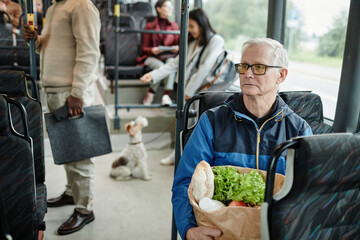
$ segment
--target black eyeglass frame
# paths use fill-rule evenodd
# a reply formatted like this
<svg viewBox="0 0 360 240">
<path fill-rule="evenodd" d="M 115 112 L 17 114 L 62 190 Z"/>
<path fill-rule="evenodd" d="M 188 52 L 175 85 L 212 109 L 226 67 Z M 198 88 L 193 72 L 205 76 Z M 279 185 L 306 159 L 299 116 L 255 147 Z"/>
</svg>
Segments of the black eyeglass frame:
<svg viewBox="0 0 360 240">
<path fill-rule="evenodd" d="M 267 68 L 284 68 L 280 66 L 273 66 L 262 64 L 254 64 L 250 65 L 245 63 L 236 63 L 235 65 L 235 69 L 237 73 L 242 74 L 246 74 L 244 73 L 239 73 L 241 72 L 237 70 L 238 65 L 241 69 L 241 65 L 247 65 L 247 71 L 250 67 L 254 75 L 265 75 L 267 70 Z M 253 66 L 257 66 L 256 65 L 264 66 L 265 68 L 265 70 L 263 74 L 258 74 L 254 72 Z"/>
</svg>

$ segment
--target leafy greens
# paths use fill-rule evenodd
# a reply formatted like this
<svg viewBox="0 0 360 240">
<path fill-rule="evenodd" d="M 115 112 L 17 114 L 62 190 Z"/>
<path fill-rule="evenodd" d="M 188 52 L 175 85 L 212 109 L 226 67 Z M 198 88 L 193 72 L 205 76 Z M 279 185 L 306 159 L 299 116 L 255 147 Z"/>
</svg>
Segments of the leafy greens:
<svg viewBox="0 0 360 240">
<path fill-rule="evenodd" d="M 255 205 L 261 205 L 264 200 L 265 187 L 265 183 L 263 179 L 258 171 L 254 170 L 247 174 L 238 173 L 236 169 L 232 167 L 221 166 L 217 166 L 213 168 L 214 178 L 214 185 L 215 187 L 213 199 L 220 201 L 227 205 L 230 202 L 234 200 L 237 201 L 242 201 Z"/>
</svg>

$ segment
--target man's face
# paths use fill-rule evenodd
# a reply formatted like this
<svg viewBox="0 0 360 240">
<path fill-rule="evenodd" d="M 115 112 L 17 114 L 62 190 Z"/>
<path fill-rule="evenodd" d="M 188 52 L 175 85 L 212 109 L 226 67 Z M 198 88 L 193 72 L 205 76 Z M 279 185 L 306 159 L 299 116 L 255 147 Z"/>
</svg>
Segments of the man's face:
<svg viewBox="0 0 360 240">
<path fill-rule="evenodd" d="M 240 86 L 242 91 L 244 95 L 253 96 L 273 96 L 277 91 L 280 83 L 284 81 L 286 77 L 287 71 L 286 69 L 272 68 L 267 68 L 265 75 L 255 75 L 252 71 L 250 67 L 244 74 L 240 74 Z M 243 54 L 240 62 L 250 65 L 257 64 L 274 65 L 274 56 L 271 47 L 265 44 L 258 45 L 253 45 L 247 48 Z"/>
</svg>

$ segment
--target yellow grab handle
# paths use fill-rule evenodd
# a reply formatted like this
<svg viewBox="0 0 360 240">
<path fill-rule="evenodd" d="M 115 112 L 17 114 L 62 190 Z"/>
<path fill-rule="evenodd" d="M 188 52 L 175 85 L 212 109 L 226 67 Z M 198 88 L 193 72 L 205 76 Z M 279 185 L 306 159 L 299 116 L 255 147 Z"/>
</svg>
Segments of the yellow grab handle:
<svg viewBox="0 0 360 240">
<path fill-rule="evenodd" d="M 35 25 L 34 14 L 30 13 L 28 13 L 27 16 L 27 24 L 28 24 L 30 29 L 33 31 L 35 30 Z"/>
<path fill-rule="evenodd" d="M 116 17 L 120 17 L 120 5 L 119 4 L 115 4 L 114 9 L 114 14 Z"/>
</svg>

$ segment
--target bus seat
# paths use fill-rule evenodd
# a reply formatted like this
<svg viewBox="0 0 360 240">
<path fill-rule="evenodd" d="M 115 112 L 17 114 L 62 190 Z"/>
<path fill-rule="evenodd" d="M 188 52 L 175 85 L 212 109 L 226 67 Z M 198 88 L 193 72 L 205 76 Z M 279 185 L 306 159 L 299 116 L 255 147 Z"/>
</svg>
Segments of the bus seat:
<svg viewBox="0 0 360 240">
<path fill-rule="evenodd" d="M 290 91 L 288 92 L 280 92 L 279 94 L 282 98 L 293 111 L 308 122 L 311 127 L 314 134 L 318 134 L 329 133 L 334 132 L 332 128 L 324 122 L 323 111 L 323 107 L 322 102 L 320 96 L 314 93 L 307 91 Z"/>
<path fill-rule="evenodd" d="M 137 56 L 138 58 L 140 41 L 138 33 L 120 33 L 118 42 L 119 46 L 119 50 L 118 54 L 119 58 L 119 64 L 118 69 L 119 75 L 119 79 L 137 79 L 144 74 L 144 66 L 138 65 L 136 60 Z M 105 53 L 105 74 L 109 80 L 113 80 L 115 77 L 115 35 L 115 26 L 116 18 L 112 16 L 112 20 L 110 20 L 106 30 Z M 120 27 L 126 29 L 134 29 L 136 23 L 135 18 L 125 13 L 120 15 Z"/>
<path fill-rule="evenodd" d="M 324 122 L 322 104 L 320 96 L 316 94 L 311 92 L 299 91 L 291 91 L 287 92 L 279 92 L 279 95 L 292 110 L 305 120 L 306 120 L 311 127 L 314 134 L 318 134 L 329 133 L 333 132 L 332 128 Z M 196 125 L 188 127 L 188 118 L 195 114 L 190 112 L 194 111 L 190 107 L 195 101 L 199 101 L 196 110 L 197 116 L 199 116 L 206 110 L 220 105 L 230 96 L 235 92 L 223 92 L 215 91 L 213 92 L 203 92 L 189 100 L 185 105 L 184 110 L 184 130 L 180 133 L 181 139 L 181 149 L 183 150 L 187 141 Z"/>
<path fill-rule="evenodd" d="M 14 50 L 13 48 L 15 44 L 13 37 L 12 29 L 12 25 L 10 17 L 8 13 L 0 11 L 0 64 L 0 69 L 10 69 L 13 67 L 14 63 Z M 6 19 L 10 19 L 10 22 L 5 22 L 5 17 L 6 15 Z M 5 48 L 8 47 L 10 48 Z"/>
<path fill-rule="evenodd" d="M 197 119 L 206 110 L 220 105 L 224 103 L 227 98 L 236 92 L 230 92 L 216 91 L 210 92 L 203 92 L 196 95 L 186 102 L 184 109 L 184 121 L 183 125 L 184 129 L 180 134 L 180 149 L 183 150 L 191 134 L 195 128 L 196 122 L 193 126 L 188 126 L 188 119 L 197 116 Z M 195 105 L 196 110 L 192 107 Z M 198 102 L 197 104 L 194 102 Z"/>
<path fill-rule="evenodd" d="M 46 201 L 47 195 L 47 191 L 45 183 L 45 165 L 44 142 L 43 123 L 42 108 L 36 81 L 29 75 L 21 71 L 10 71 L 4 70 L 0 72 L 0 94 L 4 94 L 14 99 L 22 104 L 26 108 L 28 119 L 29 133 L 33 143 L 33 158 L 35 170 L 36 195 L 37 201 L 36 216 L 37 214 L 38 228 L 41 230 L 45 230 L 45 224 L 44 219 L 47 208 Z M 24 127 L 20 117 L 21 116 L 17 108 L 11 108 L 11 120 L 16 131 L 23 134 L 24 132 Z M 35 89 L 35 96 L 29 96 L 28 84 L 31 80 L 31 87 Z"/>
<path fill-rule="evenodd" d="M 35 170 L 36 178 L 36 183 L 41 183 L 45 182 L 45 173 L 44 150 L 43 118 L 42 113 L 42 107 L 38 96 L 30 96 L 28 92 L 28 82 L 31 78 L 30 76 L 21 71 L 2 70 L 0 73 L 0 94 L 4 94 L 18 101 L 24 105 L 27 111 L 29 119 L 29 127 L 30 135 L 33 139 L 34 155 Z M 16 108 L 12 108 L 12 119 L 15 128 L 19 133 L 23 133 L 23 129 L 22 122 L 20 116 L 21 116 Z M 38 88 L 37 87 L 36 83 L 33 82 L 32 87 Z"/>
<path fill-rule="evenodd" d="M 11 235 L 9 234 L 8 221 L 6 217 L 6 213 L 3 199 L 1 189 L 0 191 L 0 239 L 12 239 Z"/>
<path fill-rule="evenodd" d="M 100 35 L 100 49 L 102 54 L 106 53 L 105 52 L 106 31 L 106 25 L 107 27 L 109 21 L 113 15 L 115 1 L 113 0 L 109 6 L 108 1 L 109 0 L 105 0 L 103 1 L 97 1 L 96 5 L 99 11 L 100 15 L 101 26 Z M 126 5 L 125 3 L 121 1 L 120 4 L 120 12 L 121 14 L 126 12 Z"/>
<path fill-rule="evenodd" d="M 359 239 L 360 233 L 360 183 L 359 167 L 360 163 L 360 135 L 348 133 L 332 133 L 311 136 L 294 138 L 279 145 L 272 154 L 269 161 L 265 192 L 265 200 L 261 208 L 261 231 L 262 239 Z M 287 149 L 287 164 L 285 181 L 282 189 L 276 195 L 272 196 L 274 178 L 277 160 L 281 153 Z"/>
<path fill-rule="evenodd" d="M 130 3 L 126 4 L 128 13 L 135 18 L 136 22 L 137 23 L 136 28 L 140 29 L 141 28 L 140 23 L 143 16 L 147 16 L 152 14 L 152 8 L 149 2 L 142 2 L 138 1 L 140 2 Z"/>
<path fill-rule="evenodd" d="M 31 141 L 28 134 L 22 135 L 18 134 L 12 129 L 8 111 L 8 102 L 11 102 L 11 108 L 21 106 L 21 104 L 12 102 L 7 98 L 0 96 L 0 183 L 0 191 L 1 191 L 5 208 L 9 231 L 14 240 L 27 239 L 37 239 L 37 223 L 34 209 L 36 209 L 36 197 L 34 177 L 33 158 L 32 156 Z M 26 113 L 22 112 L 22 121 L 27 121 L 26 117 Z M 27 127 L 26 123 L 22 124 Z"/>
</svg>

